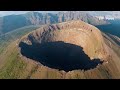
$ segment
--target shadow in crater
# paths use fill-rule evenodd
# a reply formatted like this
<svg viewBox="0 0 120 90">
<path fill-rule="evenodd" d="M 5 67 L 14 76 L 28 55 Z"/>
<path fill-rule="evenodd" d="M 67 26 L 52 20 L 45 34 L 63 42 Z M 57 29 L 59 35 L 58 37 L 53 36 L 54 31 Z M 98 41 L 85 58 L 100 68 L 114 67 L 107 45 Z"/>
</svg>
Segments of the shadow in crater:
<svg viewBox="0 0 120 90">
<path fill-rule="evenodd" d="M 21 53 L 22 55 L 27 57 L 28 58 L 38 61 L 42 64 L 51 68 L 53 68 L 61 70 L 68 71 L 80 69 L 87 70 L 94 68 L 99 64 L 103 64 L 102 63 L 99 59 L 90 60 L 90 59 L 84 52 L 82 47 L 72 44 L 68 43 L 65 43 L 61 41 L 57 41 L 59 42 L 50 42 L 33 45 L 27 45 L 26 43 L 22 42 L 19 44 L 19 46 L 21 49 Z"/>
</svg>

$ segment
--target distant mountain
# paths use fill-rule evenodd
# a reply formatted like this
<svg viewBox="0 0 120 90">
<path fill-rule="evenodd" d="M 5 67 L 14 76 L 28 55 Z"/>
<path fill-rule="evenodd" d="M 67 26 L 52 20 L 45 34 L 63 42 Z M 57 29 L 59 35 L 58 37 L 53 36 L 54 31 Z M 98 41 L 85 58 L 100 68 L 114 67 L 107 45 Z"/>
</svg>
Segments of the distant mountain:
<svg viewBox="0 0 120 90">
<path fill-rule="evenodd" d="M 87 11 L 90 15 L 95 16 L 103 16 L 108 15 L 112 15 L 114 13 L 111 11 Z"/>
<path fill-rule="evenodd" d="M 90 15 L 88 12 L 84 11 L 68 11 L 66 12 L 60 12 L 58 15 L 59 18 L 59 22 L 73 20 L 81 20 L 87 23 L 94 25 L 99 25 L 105 24 L 109 23 L 103 20 L 99 20 L 96 18 Z"/>
<path fill-rule="evenodd" d="M 34 25 L 41 25 L 51 23 L 49 22 L 53 23 L 56 21 L 53 20 L 53 16 L 55 20 L 56 15 L 52 14 L 44 14 L 36 12 L 29 12 L 29 13 L 18 15 L 13 15 L 5 16 L 0 18 L 0 33 L 6 33 L 15 29 L 20 28 L 25 26 Z M 52 19 L 49 18 L 50 16 L 51 18 Z"/>
<path fill-rule="evenodd" d="M 103 20 L 99 20 L 96 18 L 92 16 L 87 13 L 79 11 L 69 11 L 65 12 L 61 12 L 56 14 L 57 13 L 45 13 L 33 12 L 29 12 L 25 14 L 17 15 L 10 15 L 2 17 L 0 17 L 0 34 L 3 34 L 13 30 L 19 28 L 30 25 L 38 25 L 51 24 L 61 22 L 72 20 L 81 20 L 93 25 L 96 25 L 107 24 L 107 22 Z"/>
<path fill-rule="evenodd" d="M 120 19 L 120 11 L 88 11 L 86 12 L 93 16 L 110 16 L 115 18 L 116 19 Z"/>
</svg>

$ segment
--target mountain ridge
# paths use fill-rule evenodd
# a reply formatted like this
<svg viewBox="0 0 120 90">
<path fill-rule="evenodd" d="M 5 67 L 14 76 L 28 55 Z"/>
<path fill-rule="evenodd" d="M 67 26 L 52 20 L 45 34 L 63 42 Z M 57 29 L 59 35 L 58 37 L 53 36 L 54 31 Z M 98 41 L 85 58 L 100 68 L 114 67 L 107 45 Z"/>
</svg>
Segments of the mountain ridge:
<svg viewBox="0 0 120 90">
<path fill-rule="evenodd" d="M 76 11 L 77 12 L 71 11 L 67 11 L 69 12 L 61 12 L 56 14 L 50 13 L 42 14 L 44 13 L 34 12 L 29 12 L 25 14 L 17 15 L 7 15 L 9 16 L 0 17 L 0 34 L 8 32 L 21 27 L 31 25 L 41 25 L 48 24 L 52 24 L 60 22 L 63 22 L 71 20 L 82 20 L 88 23 L 95 25 L 107 24 L 107 22 L 103 20 L 99 20 L 84 12 Z"/>
</svg>

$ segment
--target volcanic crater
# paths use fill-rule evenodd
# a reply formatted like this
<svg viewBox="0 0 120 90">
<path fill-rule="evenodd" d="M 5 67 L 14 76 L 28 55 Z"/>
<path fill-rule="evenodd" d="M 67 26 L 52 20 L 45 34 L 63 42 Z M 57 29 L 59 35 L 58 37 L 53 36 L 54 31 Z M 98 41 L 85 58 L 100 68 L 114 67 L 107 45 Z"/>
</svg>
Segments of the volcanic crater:
<svg viewBox="0 0 120 90">
<path fill-rule="evenodd" d="M 30 33 L 22 38 L 19 44 L 20 51 L 22 55 L 33 60 L 40 62 L 41 64 L 46 66 L 50 68 L 62 70 L 66 71 L 79 70 L 87 70 L 92 69 L 97 67 L 98 65 L 103 63 L 103 60 L 100 59 L 105 57 L 101 53 L 105 54 L 107 52 L 105 51 L 103 53 L 103 49 L 105 50 L 104 43 L 102 36 L 99 30 L 93 26 L 85 23 L 81 21 L 67 21 L 69 22 L 65 22 L 57 24 L 50 25 L 46 25 Z"/>
</svg>

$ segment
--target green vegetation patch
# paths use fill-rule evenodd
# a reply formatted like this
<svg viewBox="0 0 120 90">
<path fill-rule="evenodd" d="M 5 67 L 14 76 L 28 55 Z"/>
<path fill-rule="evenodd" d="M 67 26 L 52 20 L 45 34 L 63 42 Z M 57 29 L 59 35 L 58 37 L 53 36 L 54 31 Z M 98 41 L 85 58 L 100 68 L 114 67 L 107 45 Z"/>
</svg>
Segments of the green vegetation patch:
<svg viewBox="0 0 120 90">
<path fill-rule="evenodd" d="M 31 25 L 32 26 L 28 26 L 20 28 L 19 28 L 8 33 L 4 34 L 0 36 L 0 55 L 4 50 L 7 46 L 8 46 L 10 42 L 14 41 L 20 38 L 24 35 L 40 27 L 41 26 L 37 26 Z"/>
<path fill-rule="evenodd" d="M 20 56 L 19 58 L 18 54 L 16 50 L 13 54 L 12 52 L 8 58 L 6 58 L 7 62 L 0 70 L 0 78 L 3 79 L 13 79 L 20 78 L 20 77 L 22 74 L 26 66 L 26 63 L 20 59 Z"/>
</svg>

